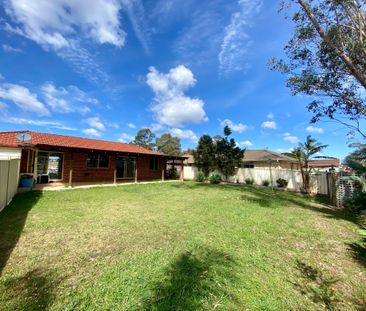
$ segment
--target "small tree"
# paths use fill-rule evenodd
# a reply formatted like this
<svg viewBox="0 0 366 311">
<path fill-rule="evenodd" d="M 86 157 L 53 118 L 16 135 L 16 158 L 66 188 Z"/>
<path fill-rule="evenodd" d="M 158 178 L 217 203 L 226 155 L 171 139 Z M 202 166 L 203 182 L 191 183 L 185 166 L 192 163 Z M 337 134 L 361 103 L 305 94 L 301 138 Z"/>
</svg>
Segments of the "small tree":
<svg viewBox="0 0 366 311">
<path fill-rule="evenodd" d="M 147 128 L 142 128 L 144 129 L 140 129 L 135 137 L 134 141 L 131 143 L 141 147 L 152 150 L 153 149 L 154 149 L 155 144 L 153 143 L 152 142 L 155 137 L 155 134 L 151 132 L 151 130 Z"/>
<path fill-rule="evenodd" d="M 167 133 L 169 134 L 164 134 L 159 138 L 156 139 L 156 143 L 155 143 L 157 150 L 169 155 L 180 155 L 181 153 L 181 148 L 180 139 L 177 137 L 173 137 L 171 134 Z"/>
<path fill-rule="evenodd" d="M 343 163 L 353 169 L 356 173 L 357 174 L 362 175 L 366 175 L 366 148 L 362 148 L 358 150 L 353 152 L 346 157 Z"/>
<path fill-rule="evenodd" d="M 219 170 L 224 175 L 226 180 L 235 173 L 236 168 L 240 166 L 244 155 L 244 150 L 238 147 L 234 139 L 233 138 L 229 139 L 229 137 L 232 133 L 231 129 L 227 126 L 225 126 L 224 131 L 224 137 L 220 139 L 216 139 L 216 163 Z"/>
<path fill-rule="evenodd" d="M 193 153 L 195 164 L 200 171 L 207 177 L 208 177 L 211 172 L 215 170 L 216 166 L 215 157 L 215 146 L 214 146 L 212 138 L 208 135 L 203 135 L 199 140 L 197 148 L 193 152 Z"/>
<path fill-rule="evenodd" d="M 294 158 L 298 161 L 302 177 L 304 190 L 309 193 L 310 189 L 310 174 L 313 168 L 309 166 L 309 160 L 315 155 L 323 150 L 328 145 L 323 145 L 309 135 L 304 143 L 299 143 L 299 146 L 293 150 L 290 154 L 286 154 Z"/>
</svg>

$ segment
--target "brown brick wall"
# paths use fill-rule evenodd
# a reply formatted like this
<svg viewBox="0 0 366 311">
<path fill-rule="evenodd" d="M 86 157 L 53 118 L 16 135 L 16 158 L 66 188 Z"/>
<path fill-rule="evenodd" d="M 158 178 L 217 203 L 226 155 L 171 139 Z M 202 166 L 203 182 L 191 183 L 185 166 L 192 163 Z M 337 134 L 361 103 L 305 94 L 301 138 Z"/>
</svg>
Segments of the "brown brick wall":
<svg viewBox="0 0 366 311">
<path fill-rule="evenodd" d="M 162 177 L 162 171 L 165 167 L 165 161 L 163 158 L 159 158 L 159 162 L 158 169 L 157 171 L 150 170 L 150 157 L 146 156 L 139 156 L 137 159 L 137 167 L 138 173 L 137 171 L 138 180 L 152 180 L 161 179 Z"/>
<path fill-rule="evenodd" d="M 20 173 L 27 173 L 27 162 L 28 154 L 29 150 L 25 150 L 23 149 L 21 153 L 20 171 Z"/>
</svg>

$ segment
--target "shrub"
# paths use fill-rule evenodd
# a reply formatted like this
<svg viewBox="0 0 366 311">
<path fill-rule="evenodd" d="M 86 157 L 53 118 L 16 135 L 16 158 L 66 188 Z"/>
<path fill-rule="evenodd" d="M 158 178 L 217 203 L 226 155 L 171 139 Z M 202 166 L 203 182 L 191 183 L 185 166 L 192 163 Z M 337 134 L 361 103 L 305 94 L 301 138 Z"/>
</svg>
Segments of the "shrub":
<svg viewBox="0 0 366 311">
<path fill-rule="evenodd" d="M 207 180 L 206 176 L 202 173 L 200 172 L 197 176 L 195 180 L 197 181 L 195 182 L 205 182 Z"/>
<path fill-rule="evenodd" d="M 245 184 L 248 185 L 253 185 L 254 183 L 254 179 L 248 178 L 246 179 L 245 180 Z"/>
<path fill-rule="evenodd" d="M 270 184 L 271 183 L 267 180 L 264 180 L 262 183 L 263 186 L 268 187 Z"/>
<path fill-rule="evenodd" d="M 211 184 L 217 184 L 221 183 L 221 179 L 222 180 L 220 175 L 216 174 L 214 174 L 210 176 L 209 180 Z"/>
<path fill-rule="evenodd" d="M 353 211 L 358 212 L 362 210 L 366 210 L 366 192 L 358 191 L 352 195 L 352 196 L 346 203 L 345 205 L 350 209 Z"/>
<path fill-rule="evenodd" d="M 280 178 L 276 180 L 276 182 L 279 188 L 286 188 L 288 184 L 288 181 L 284 179 Z"/>
<path fill-rule="evenodd" d="M 179 176 L 178 172 L 176 168 L 170 168 L 172 169 L 168 169 L 166 172 L 166 178 L 169 179 L 177 179 Z"/>
</svg>

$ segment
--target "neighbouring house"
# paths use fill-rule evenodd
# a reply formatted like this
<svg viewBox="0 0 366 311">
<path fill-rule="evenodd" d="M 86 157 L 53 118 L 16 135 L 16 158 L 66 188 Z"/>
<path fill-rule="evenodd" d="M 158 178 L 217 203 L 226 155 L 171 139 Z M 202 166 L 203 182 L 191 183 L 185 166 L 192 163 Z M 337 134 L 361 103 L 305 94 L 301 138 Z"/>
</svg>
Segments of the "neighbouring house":
<svg viewBox="0 0 366 311">
<path fill-rule="evenodd" d="M 339 171 L 341 167 L 341 163 L 340 159 L 334 158 L 326 158 L 328 159 L 310 160 L 309 163 L 309 167 L 312 167 L 314 170 L 327 172 L 330 171 Z"/>
<path fill-rule="evenodd" d="M 136 181 L 164 179 L 167 173 L 166 167 L 177 168 L 180 174 L 180 178 L 183 179 L 183 163 L 184 157 L 176 156 L 169 156 L 159 152 L 142 148 L 135 145 L 117 142 L 60 135 L 30 131 L 14 131 L 12 132 L 0 132 L 0 151 L 7 149 L 17 150 L 21 155 L 19 174 L 33 177 L 34 183 L 51 183 L 55 182 L 68 183 L 82 183 L 115 182 L 132 180 Z M 28 135 L 26 141 L 19 141 L 19 133 Z"/>
<path fill-rule="evenodd" d="M 269 167 L 281 169 L 295 169 L 295 170 L 299 169 L 297 161 L 294 159 L 285 155 L 269 150 L 246 150 L 244 154 L 243 162 L 242 164 L 242 168 L 269 168 Z"/>
<path fill-rule="evenodd" d="M 194 166 L 194 158 L 193 154 L 187 153 L 183 154 L 184 158 L 185 156 L 184 165 L 187 166 Z"/>
</svg>

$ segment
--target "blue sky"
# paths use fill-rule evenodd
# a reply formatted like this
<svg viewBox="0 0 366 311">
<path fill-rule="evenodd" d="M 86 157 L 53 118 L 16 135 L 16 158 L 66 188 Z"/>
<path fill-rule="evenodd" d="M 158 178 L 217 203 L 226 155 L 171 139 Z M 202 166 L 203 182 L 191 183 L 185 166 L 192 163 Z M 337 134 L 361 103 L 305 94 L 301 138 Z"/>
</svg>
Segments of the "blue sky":
<svg viewBox="0 0 366 311">
<path fill-rule="evenodd" d="M 195 146 L 198 137 L 204 134 L 221 134 L 224 124 L 230 125 L 235 139 L 244 147 L 255 149 L 267 148 L 279 151 L 287 151 L 310 134 L 329 146 L 323 154 L 342 158 L 351 151 L 347 146 L 347 131 L 338 124 L 324 121 L 310 126 L 311 114 L 306 111 L 307 98 L 300 96 L 293 97 L 285 85 L 285 77 L 268 69 L 268 62 L 272 56 L 283 57 L 283 47 L 291 36 L 293 25 L 278 10 L 280 1 L 260 0 L 209 0 L 205 1 L 181 0 L 62 0 L 47 1 L 3 0 L 0 9 L 0 131 L 27 129 L 54 133 L 129 142 L 140 128 L 149 127 L 158 135 L 169 132 L 180 138 L 184 148 Z"/>
</svg>

